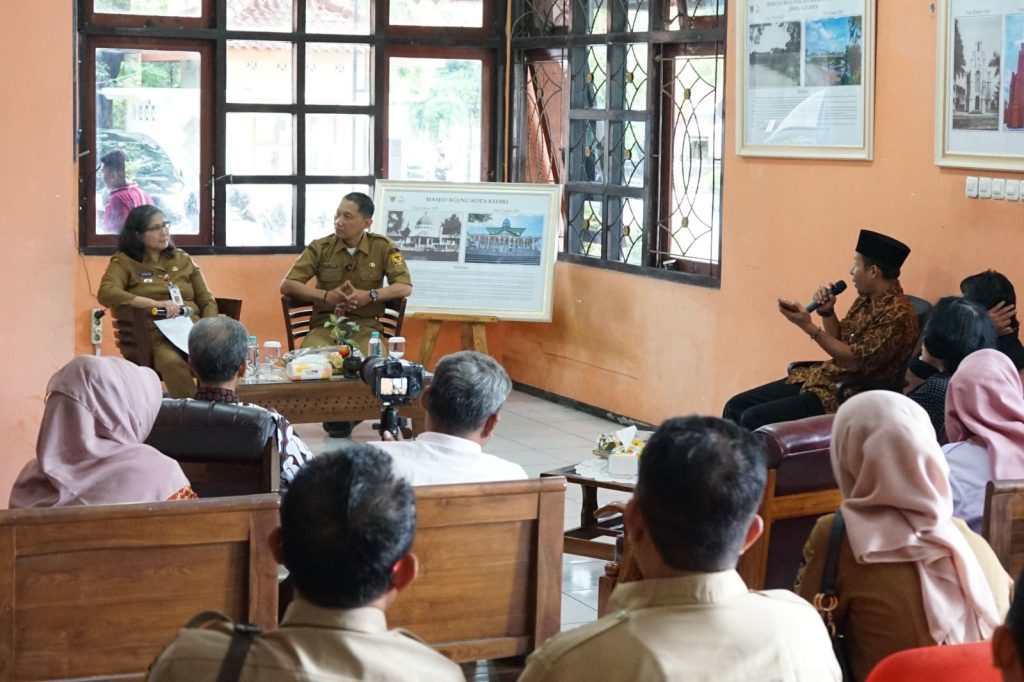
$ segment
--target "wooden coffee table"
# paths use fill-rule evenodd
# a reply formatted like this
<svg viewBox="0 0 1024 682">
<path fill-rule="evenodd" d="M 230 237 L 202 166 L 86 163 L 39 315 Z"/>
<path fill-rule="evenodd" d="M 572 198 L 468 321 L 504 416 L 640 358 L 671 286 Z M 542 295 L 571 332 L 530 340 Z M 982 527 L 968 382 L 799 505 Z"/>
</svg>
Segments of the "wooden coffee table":
<svg viewBox="0 0 1024 682">
<path fill-rule="evenodd" d="M 599 520 L 594 515 L 598 507 L 597 492 L 600 488 L 633 493 L 635 485 L 631 483 L 598 480 L 577 474 L 574 464 L 554 470 L 541 473 L 541 476 L 564 476 L 569 484 L 575 483 L 581 486 L 583 495 L 580 526 L 565 531 L 563 553 L 572 554 L 610 561 L 615 560 L 615 545 L 594 541 L 598 537 L 621 537 L 623 533 L 623 522 L 621 513 Z"/>
<path fill-rule="evenodd" d="M 382 408 L 380 402 L 374 397 L 369 387 L 360 379 L 348 379 L 338 376 L 326 380 L 304 381 L 270 381 L 255 383 L 239 383 L 236 391 L 239 401 L 258 405 L 275 410 L 293 423 L 311 423 L 331 421 L 379 420 Z M 399 415 L 412 418 L 412 431 L 418 435 L 424 430 L 425 409 L 419 397 L 409 405 L 398 407 Z M 427 373 L 424 378 L 424 389 L 429 385 L 432 377 Z"/>
</svg>

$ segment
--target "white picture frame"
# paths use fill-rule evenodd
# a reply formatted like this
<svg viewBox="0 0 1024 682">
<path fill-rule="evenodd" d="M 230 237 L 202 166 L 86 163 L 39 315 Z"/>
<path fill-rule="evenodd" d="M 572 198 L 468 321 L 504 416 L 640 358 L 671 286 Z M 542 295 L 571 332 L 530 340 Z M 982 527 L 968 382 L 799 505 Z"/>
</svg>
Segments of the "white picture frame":
<svg viewBox="0 0 1024 682">
<path fill-rule="evenodd" d="M 370 230 L 389 236 L 400 247 L 413 279 L 413 294 L 407 302 L 408 314 L 442 314 L 490 317 L 511 321 L 551 322 L 553 290 L 562 186 L 553 184 L 425 182 L 377 180 L 375 191 L 375 220 Z"/>
<path fill-rule="evenodd" d="M 820 0 L 811 4 L 800 0 L 738 0 L 736 90 L 736 152 L 740 156 L 871 160 L 873 151 L 875 40 L 876 17 L 875 0 Z"/>
<path fill-rule="evenodd" d="M 942 0 L 938 5 L 935 164 L 947 167 L 1024 172 L 1024 0 Z"/>
</svg>

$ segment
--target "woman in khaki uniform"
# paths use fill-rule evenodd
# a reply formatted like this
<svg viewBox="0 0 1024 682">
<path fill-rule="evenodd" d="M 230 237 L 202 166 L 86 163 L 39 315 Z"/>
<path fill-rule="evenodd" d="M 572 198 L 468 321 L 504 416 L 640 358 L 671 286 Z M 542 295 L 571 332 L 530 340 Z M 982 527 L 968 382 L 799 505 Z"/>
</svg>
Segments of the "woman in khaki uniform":
<svg viewBox="0 0 1024 682">
<path fill-rule="evenodd" d="M 125 305 L 141 308 L 166 308 L 168 318 L 178 315 L 183 307 L 173 301 L 170 291 L 171 284 L 179 287 L 183 305 L 193 309 L 193 319 L 216 316 L 218 312 L 214 297 L 208 289 L 200 269 L 185 252 L 176 248 L 170 238 L 168 222 L 156 206 L 144 205 L 134 209 L 128 214 L 120 235 L 118 252 L 113 255 L 101 282 L 97 297 L 101 304 L 110 308 Z M 156 368 L 173 398 L 194 397 L 195 387 L 186 357 L 163 336 L 153 323 L 149 323 Z"/>
<path fill-rule="evenodd" d="M 1009 608 L 1012 581 L 987 543 L 954 516 L 948 468 L 926 411 L 907 397 L 891 391 L 869 391 L 850 398 L 839 409 L 833 426 L 831 446 L 832 469 L 843 496 L 841 511 L 846 528 L 839 547 L 836 574 L 838 605 L 833 614 L 835 625 L 845 637 L 844 649 L 854 677 L 846 682 L 861 682 L 881 659 L 897 651 L 926 646 L 975 642 L 989 639 Z M 813 604 L 816 594 L 821 591 L 834 514 L 820 517 L 804 549 L 804 560 L 795 591 Z"/>
</svg>

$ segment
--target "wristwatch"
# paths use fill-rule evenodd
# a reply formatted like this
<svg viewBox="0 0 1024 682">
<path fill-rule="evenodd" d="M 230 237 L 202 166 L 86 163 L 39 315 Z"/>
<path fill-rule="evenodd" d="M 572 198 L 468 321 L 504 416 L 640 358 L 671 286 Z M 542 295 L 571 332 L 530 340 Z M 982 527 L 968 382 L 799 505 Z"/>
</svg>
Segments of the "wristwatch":
<svg viewBox="0 0 1024 682">
<path fill-rule="evenodd" d="M 371 302 L 376 302 L 379 298 L 379 294 L 378 290 L 374 289 L 370 289 L 372 290 L 369 290 L 369 294 Z"/>
</svg>

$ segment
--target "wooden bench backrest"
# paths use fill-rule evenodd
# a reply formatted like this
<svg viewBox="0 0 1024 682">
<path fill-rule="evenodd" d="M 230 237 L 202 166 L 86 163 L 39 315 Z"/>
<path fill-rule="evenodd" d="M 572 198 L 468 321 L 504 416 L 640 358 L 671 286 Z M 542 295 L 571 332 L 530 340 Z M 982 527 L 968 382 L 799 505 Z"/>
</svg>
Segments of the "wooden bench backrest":
<svg viewBox="0 0 1024 682">
<path fill-rule="evenodd" d="M 987 482 L 982 535 L 988 542 L 1005 570 L 1016 580 L 1024 566 L 1024 480 L 1000 480 Z"/>
<path fill-rule="evenodd" d="M 143 672 L 176 631 L 198 612 L 218 610 L 233 620 L 254 622 L 268 629 L 277 626 L 277 567 L 266 540 L 278 521 L 278 496 L 273 494 L 208 500 L 0 511 L 0 680 L 53 679 Z"/>
<path fill-rule="evenodd" d="M 559 476 L 525 481 L 417 487 L 417 530 L 413 550 L 420 562 L 419 578 L 401 594 L 388 611 L 389 626 L 406 628 L 457 662 L 525 655 L 559 631 L 560 618 L 565 479 Z"/>
</svg>

